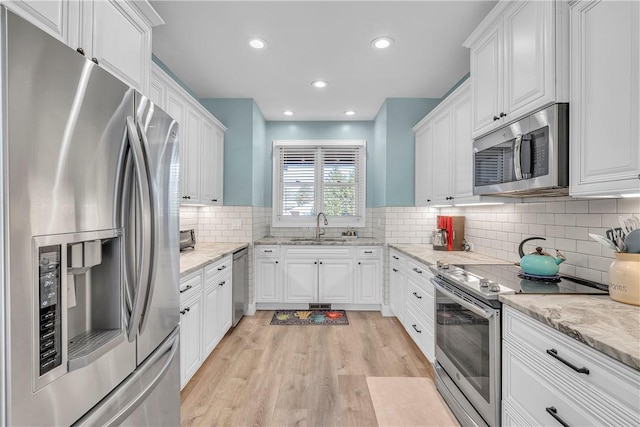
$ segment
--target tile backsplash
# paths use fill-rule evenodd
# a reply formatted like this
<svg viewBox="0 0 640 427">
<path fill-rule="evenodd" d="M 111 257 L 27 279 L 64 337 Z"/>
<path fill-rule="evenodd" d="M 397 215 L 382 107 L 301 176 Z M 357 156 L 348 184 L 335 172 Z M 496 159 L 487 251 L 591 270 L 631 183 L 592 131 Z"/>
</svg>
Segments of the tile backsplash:
<svg viewBox="0 0 640 427">
<path fill-rule="evenodd" d="M 596 199 L 590 200 L 565 198 L 539 198 L 530 200 L 526 199 L 523 203 L 459 208 L 441 208 L 441 215 L 462 215 L 466 216 L 465 227 L 465 238 L 472 246 L 472 251 L 516 262 L 519 261 L 518 244 L 527 237 L 544 237 L 546 241 L 537 240 L 527 243 L 524 248 L 525 254 L 534 251 L 536 246 L 541 246 L 554 257 L 556 248 L 567 257 L 567 261 L 561 264 L 561 273 L 608 284 L 608 269 L 615 256 L 613 251 L 591 240 L 587 234 L 592 233 L 605 236 L 606 229 L 618 226 L 618 216 L 634 214 L 640 217 L 640 199 Z"/>
</svg>

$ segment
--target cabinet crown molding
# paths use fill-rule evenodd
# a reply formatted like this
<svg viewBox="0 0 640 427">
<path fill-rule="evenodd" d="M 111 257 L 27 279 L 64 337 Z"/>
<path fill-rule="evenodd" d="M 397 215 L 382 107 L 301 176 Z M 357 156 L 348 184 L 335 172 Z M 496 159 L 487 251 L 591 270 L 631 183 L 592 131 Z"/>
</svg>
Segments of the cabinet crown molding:
<svg viewBox="0 0 640 427">
<path fill-rule="evenodd" d="M 164 20 L 147 0 L 132 0 L 130 3 L 135 10 L 146 23 L 152 27 L 166 24 Z"/>
<path fill-rule="evenodd" d="M 463 47 L 469 48 L 482 36 L 483 36 L 488 29 L 496 24 L 503 17 L 504 13 L 515 2 L 512 0 L 500 0 L 464 42 Z"/>
</svg>

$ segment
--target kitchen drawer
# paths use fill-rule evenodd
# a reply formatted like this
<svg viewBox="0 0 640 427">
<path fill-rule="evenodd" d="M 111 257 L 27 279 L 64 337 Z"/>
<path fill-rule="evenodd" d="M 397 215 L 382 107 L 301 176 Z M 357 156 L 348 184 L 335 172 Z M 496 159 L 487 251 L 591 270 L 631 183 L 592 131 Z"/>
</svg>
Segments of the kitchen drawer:
<svg viewBox="0 0 640 427">
<path fill-rule="evenodd" d="M 211 277 L 218 275 L 223 275 L 231 272 L 232 268 L 232 257 L 233 256 L 229 255 L 225 257 L 204 267 L 205 282 L 208 282 Z"/>
<path fill-rule="evenodd" d="M 353 257 L 353 250 L 356 248 L 341 246 L 328 246 L 322 247 L 315 245 L 311 245 L 307 246 L 291 246 L 285 247 L 285 256 L 288 260 L 291 257 L 299 257 L 310 258 L 314 257 L 319 258 L 338 258 Z"/>
<path fill-rule="evenodd" d="M 424 286 L 419 286 L 415 280 L 407 280 L 407 288 L 406 301 L 412 301 L 421 312 L 433 322 L 434 304 L 433 288 L 431 286 L 430 292 L 424 289 Z"/>
<path fill-rule="evenodd" d="M 433 321 L 429 320 L 416 309 L 414 304 L 408 303 L 405 308 L 405 327 L 409 334 L 430 362 L 434 362 L 434 326 Z"/>
<path fill-rule="evenodd" d="M 545 370 L 544 366 L 509 346 L 505 346 L 502 362 L 503 366 L 503 384 L 502 393 L 505 407 L 513 407 L 516 413 L 527 420 L 530 425 L 549 426 L 561 425 L 562 424 L 547 411 L 555 412 L 556 416 L 570 426 L 594 426 L 605 425 L 590 410 L 591 408 L 581 405 L 569 394 L 564 392 L 546 380 L 546 375 L 542 374 Z M 515 425 L 522 425 L 520 420 Z"/>
<path fill-rule="evenodd" d="M 433 276 L 427 266 L 417 262 L 408 259 L 407 263 L 408 275 L 414 277 L 416 277 L 429 283 L 429 279 Z"/>
<path fill-rule="evenodd" d="M 258 245 L 256 248 L 257 256 L 264 257 L 278 257 L 280 252 L 280 250 L 279 246 L 267 246 Z"/>
<path fill-rule="evenodd" d="M 395 250 L 391 249 L 389 255 L 390 253 L 390 261 L 392 264 L 396 264 L 402 266 L 406 266 L 407 261 L 405 257 L 401 254 Z"/>
<path fill-rule="evenodd" d="M 381 256 L 382 249 L 381 247 L 373 246 L 367 246 L 363 247 L 358 247 L 357 252 L 358 259 L 359 258 L 377 258 Z"/>
<path fill-rule="evenodd" d="M 202 291 L 203 279 L 202 270 L 198 270 L 181 279 L 179 291 L 180 295 L 180 299 L 181 303 L 192 298 L 194 294 L 198 294 Z"/>
<path fill-rule="evenodd" d="M 612 402 L 620 402 L 640 416 L 640 373 L 621 363 L 533 319 L 506 305 L 503 310 L 504 314 L 503 323 L 503 336 L 504 340 L 536 360 L 542 365 L 552 367 L 554 372 L 553 376 L 561 388 L 569 384 L 586 389 L 586 394 L 593 394 L 593 400 L 601 401 L 608 396 Z M 577 372 L 566 363 L 571 364 L 578 368 L 588 368 L 588 374 Z M 555 352 L 556 356 L 564 359 L 567 363 L 560 361 L 547 352 Z M 585 400 L 590 398 L 584 395 Z"/>
</svg>

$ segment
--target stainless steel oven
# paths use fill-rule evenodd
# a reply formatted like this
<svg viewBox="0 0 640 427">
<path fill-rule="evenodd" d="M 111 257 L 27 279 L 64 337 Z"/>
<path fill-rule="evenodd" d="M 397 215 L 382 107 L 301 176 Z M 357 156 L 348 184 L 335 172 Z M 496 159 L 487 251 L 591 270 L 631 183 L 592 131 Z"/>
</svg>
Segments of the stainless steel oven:
<svg viewBox="0 0 640 427">
<path fill-rule="evenodd" d="M 460 290 L 436 275 L 431 281 L 435 286 L 436 340 L 435 352 L 436 360 L 436 381 L 440 392 L 463 425 L 496 426 L 500 425 L 500 368 L 501 336 L 500 307 L 496 308 Z"/>
</svg>

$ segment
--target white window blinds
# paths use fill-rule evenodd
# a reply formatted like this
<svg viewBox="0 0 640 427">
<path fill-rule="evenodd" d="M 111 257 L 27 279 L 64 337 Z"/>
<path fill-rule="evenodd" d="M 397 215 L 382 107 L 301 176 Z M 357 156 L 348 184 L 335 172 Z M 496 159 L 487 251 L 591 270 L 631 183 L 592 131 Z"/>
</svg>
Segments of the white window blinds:
<svg viewBox="0 0 640 427">
<path fill-rule="evenodd" d="M 366 194 L 365 185 L 366 176 L 365 169 L 366 150 L 364 141 L 288 141 L 274 141 L 274 173 L 273 192 L 274 226 L 307 223 L 321 211 L 330 218 L 330 222 L 337 226 L 342 226 L 346 223 L 353 226 L 364 225 L 365 199 Z"/>
</svg>

